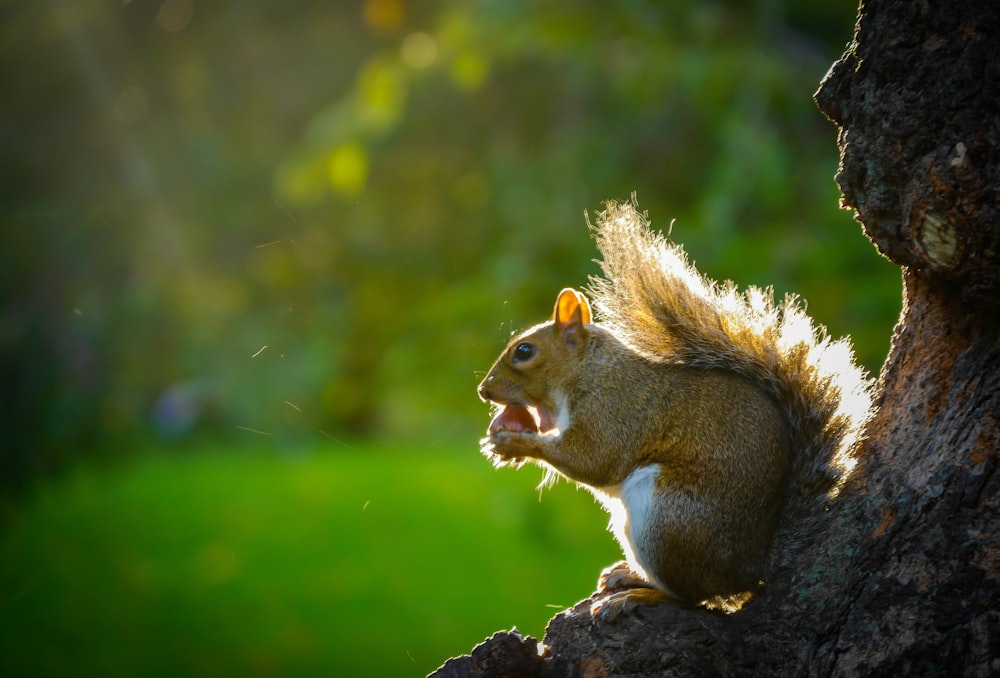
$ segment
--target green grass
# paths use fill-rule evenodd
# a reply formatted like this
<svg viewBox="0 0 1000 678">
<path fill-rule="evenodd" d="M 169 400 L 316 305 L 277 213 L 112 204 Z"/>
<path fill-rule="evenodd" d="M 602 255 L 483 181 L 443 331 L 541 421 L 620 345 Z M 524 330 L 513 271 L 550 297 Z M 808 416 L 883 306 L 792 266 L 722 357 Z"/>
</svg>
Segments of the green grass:
<svg viewBox="0 0 1000 678">
<path fill-rule="evenodd" d="M 599 569 L 618 556 L 604 516 L 589 496 L 564 483 L 546 492 L 541 503 L 533 486 L 541 475 L 537 469 L 494 471 L 473 449 L 422 448 L 366 445 L 288 454 L 203 450 L 181 454 L 149 453 L 115 469 L 81 469 L 40 489 L 0 533 L 0 674 L 11 676 L 149 676 L 422 675 L 499 629 L 513 627 L 538 636 L 557 606 L 568 606 L 592 591 Z"/>
</svg>

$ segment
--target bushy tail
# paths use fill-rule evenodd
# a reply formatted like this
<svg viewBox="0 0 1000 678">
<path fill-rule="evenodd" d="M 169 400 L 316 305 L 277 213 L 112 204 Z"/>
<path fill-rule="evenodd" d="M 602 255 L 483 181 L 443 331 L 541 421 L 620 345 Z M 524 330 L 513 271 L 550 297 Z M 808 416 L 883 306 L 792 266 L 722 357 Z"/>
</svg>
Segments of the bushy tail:
<svg viewBox="0 0 1000 678">
<path fill-rule="evenodd" d="M 855 448 L 871 408 L 870 380 L 855 363 L 848 340 L 831 341 L 824 328 L 815 326 L 794 296 L 775 305 L 772 290 L 751 287 L 740 293 L 732 282 L 720 284 L 703 277 L 688 261 L 682 247 L 651 231 L 647 217 L 632 204 L 610 202 L 593 227 L 605 277 L 591 279 L 590 290 L 600 321 L 630 346 L 652 360 L 733 369 L 763 384 L 766 390 L 785 407 L 792 429 L 794 457 L 786 512 L 812 511 L 837 492 L 855 462 Z"/>
</svg>

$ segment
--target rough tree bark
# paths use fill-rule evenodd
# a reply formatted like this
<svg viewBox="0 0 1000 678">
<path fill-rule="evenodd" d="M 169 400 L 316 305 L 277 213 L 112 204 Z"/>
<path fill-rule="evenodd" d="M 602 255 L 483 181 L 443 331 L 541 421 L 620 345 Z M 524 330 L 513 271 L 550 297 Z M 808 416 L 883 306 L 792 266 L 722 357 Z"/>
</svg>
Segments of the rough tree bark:
<svg viewBox="0 0 1000 678">
<path fill-rule="evenodd" d="M 540 655 L 535 640 L 504 631 L 439 669 L 438 676 L 779 675 L 1000 675 L 1000 475 L 997 471 L 1000 407 L 1000 9 L 998 0 L 873 0 L 862 4 L 853 42 L 824 79 L 815 100 L 838 127 L 841 166 L 837 176 L 845 205 L 853 208 L 876 248 L 903 268 L 904 305 L 878 385 L 877 404 L 860 465 L 831 512 L 825 537 L 803 549 L 797 562 L 772 576 L 763 594 L 736 615 L 665 605 L 652 606 L 613 625 L 598 624 L 589 616 L 589 599 L 551 619 Z"/>
</svg>

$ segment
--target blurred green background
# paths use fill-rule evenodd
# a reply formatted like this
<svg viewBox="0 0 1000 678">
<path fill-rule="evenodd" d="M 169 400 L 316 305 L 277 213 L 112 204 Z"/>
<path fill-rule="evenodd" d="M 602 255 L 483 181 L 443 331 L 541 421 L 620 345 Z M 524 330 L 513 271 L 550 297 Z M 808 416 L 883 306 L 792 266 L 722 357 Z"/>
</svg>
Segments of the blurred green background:
<svg viewBox="0 0 1000 678">
<path fill-rule="evenodd" d="M 557 290 L 599 272 L 583 213 L 635 192 L 657 228 L 669 228 L 707 275 L 805 296 L 812 315 L 835 335 L 852 334 L 861 360 L 873 372 L 882 364 L 899 304 L 898 270 L 878 257 L 837 199 L 835 128 L 816 110 L 810 95 L 852 34 L 856 5 L 817 0 L 494 2 L 380 0 L 200 3 L 189 0 L 51 0 L 0 4 L 0 59 L 3 66 L 0 299 L 0 423 L 0 673 L 7 675 L 304 675 L 342 670 L 363 674 L 422 674 L 502 627 L 540 634 L 549 615 L 590 593 L 600 568 L 618 556 L 602 514 L 586 494 L 562 483 L 538 501 L 535 470 L 495 472 L 476 450 L 489 415 L 473 389 L 511 331 L 547 316 Z"/>
</svg>

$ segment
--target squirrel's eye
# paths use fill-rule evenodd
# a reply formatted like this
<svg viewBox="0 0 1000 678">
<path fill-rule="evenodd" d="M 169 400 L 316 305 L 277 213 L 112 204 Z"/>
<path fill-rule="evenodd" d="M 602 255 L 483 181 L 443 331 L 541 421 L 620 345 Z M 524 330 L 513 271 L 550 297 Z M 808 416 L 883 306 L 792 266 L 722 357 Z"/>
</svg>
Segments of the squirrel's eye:
<svg viewBox="0 0 1000 678">
<path fill-rule="evenodd" d="M 516 346 L 513 352 L 513 358 L 514 362 L 526 362 L 535 356 L 537 349 L 535 345 L 527 342 L 523 342 Z"/>
</svg>

